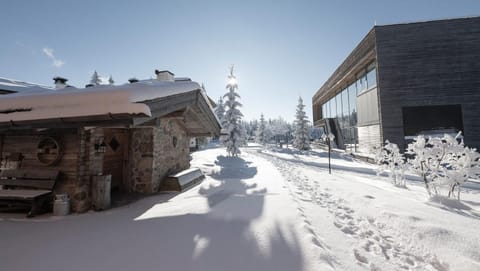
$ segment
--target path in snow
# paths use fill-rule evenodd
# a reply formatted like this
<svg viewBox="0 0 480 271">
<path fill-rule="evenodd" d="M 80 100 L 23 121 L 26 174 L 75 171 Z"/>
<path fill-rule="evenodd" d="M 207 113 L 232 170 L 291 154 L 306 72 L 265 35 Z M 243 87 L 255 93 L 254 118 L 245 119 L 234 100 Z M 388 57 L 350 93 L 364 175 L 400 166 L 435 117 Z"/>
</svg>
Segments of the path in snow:
<svg viewBox="0 0 480 271">
<path fill-rule="evenodd" d="M 39 216 L 33 219 L 25 219 L 23 215 L 0 215 L 0 270 L 103 270 L 222 270 L 237 271 L 254 270 L 271 271 L 363 270 L 480 270 L 480 247 L 478 206 L 480 206 L 479 194 L 466 194 L 463 209 L 449 209 L 431 202 L 425 202 L 424 191 L 417 187 L 401 190 L 382 180 L 372 180 L 373 169 L 364 164 L 337 159 L 334 174 L 327 174 L 324 152 L 309 155 L 274 152 L 259 152 L 260 148 L 245 148 L 240 158 L 227 158 L 224 149 L 213 148 L 193 153 L 192 166 L 200 167 L 207 177 L 202 183 L 182 193 L 152 195 L 129 205 L 101 212 L 92 212 L 64 217 Z M 443 252 L 441 259 L 449 263 L 450 267 L 437 259 L 430 251 Z"/>
<path fill-rule="evenodd" d="M 305 211 L 305 203 L 312 203 L 327 210 L 332 215 L 331 223 L 347 237 L 355 239 L 351 252 L 359 266 L 372 270 L 391 270 L 395 269 L 410 270 L 448 270 L 448 265 L 440 262 L 436 256 L 424 251 L 420 248 L 415 248 L 411 244 L 407 247 L 399 237 L 391 234 L 391 230 L 384 232 L 386 225 L 378 221 L 373 217 L 363 217 L 357 214 L 345 199 L 337 196 L 328 188 L 322 188 L 319 179 L 327 173 L 324 169 L 320 169 L 305 163 L 300 166 L 296 163 L 270 155 L 258 150 L 254 151 L 250 150 L 250 153 L 254 153 L 271 161 L 280 171 L 284 177 L 291 185 L 291 194 L 298 204 L 298 209 L 306 225 L 306 229 L 314 236 L 313 241 L 320 247 L 330 249 L 329 244 L 322 238 L 322 228 L 316 227 L 309 217 L 309 213 Z M 309 179 L 304 173 L 306 167 L 318 171 L 318 179 Z M 346 268 L 350 264 L 343 262 L 349 258 L 340 257 L 334 258 L 336 262 L 340 261 L 340 269 Z M 330 250 L 330 254 L 337 252 Z"/>
</svg>

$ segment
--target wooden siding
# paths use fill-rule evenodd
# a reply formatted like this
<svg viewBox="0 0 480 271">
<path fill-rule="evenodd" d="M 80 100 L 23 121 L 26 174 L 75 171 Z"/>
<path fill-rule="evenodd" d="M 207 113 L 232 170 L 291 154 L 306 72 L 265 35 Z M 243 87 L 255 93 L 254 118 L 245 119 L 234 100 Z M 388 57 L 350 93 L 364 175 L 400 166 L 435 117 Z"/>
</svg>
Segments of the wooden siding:
<svg viewBox="0 0 480 271">
<path fill-rule="evenodd" d="M 128 129 L 112 129 L 104 128 L 104 141 L 106 145 L 106 151 L 103 158 L 103 174 L 106 175 L 111 174 L 111 186 L 112 190 L 118 189 L 124 191 L 128 191 L 124 184 L 128 181 L 123 178 L 127 176 L 125 167 L 128 159 L 129 137 Z"/>
<path fill-rule="evenodd" d="M 61 174 L 60 178 L 56 186 L 56 191 L 69 191 L 73 195 L 74 186 L 77 181 L 78 171 L 79 135 L 75 132 L 70 133 L 58 134 L 53 133 L 49 135 L 44 134 L 34 135 L 3 135 L 3 142 L 2 159 L 6 159 L 11 153 L 20 153 L 23 157 L 21 164 L 21 168 L 40 168 L 60 170 Z M 57 164 L 51 166 L 47 166 L 38 161 L 37 156 L 37 145 L 42 138 L 47 136 L 50 136 L 54 138 L 59 142 L 63 149 L 63 156 Z"/>
<path fill-rule="evenodd" d="M 458 104 L 462 106 L 465 142 L 469 146 L 480 148 L 480 17 L 383 26 L 375 27 L 377 47 L 377 63 L 380 104 L 383 140 L 387 139 L 404 147 L 404 133 L 402 115 L 402 106 L 420 106 Z"/>
</svg>

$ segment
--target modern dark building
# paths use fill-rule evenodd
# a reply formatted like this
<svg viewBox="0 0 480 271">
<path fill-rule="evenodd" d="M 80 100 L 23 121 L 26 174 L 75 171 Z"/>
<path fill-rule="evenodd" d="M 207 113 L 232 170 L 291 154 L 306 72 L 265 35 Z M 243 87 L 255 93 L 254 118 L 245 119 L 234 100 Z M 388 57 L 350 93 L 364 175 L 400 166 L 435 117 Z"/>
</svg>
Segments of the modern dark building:
<svg viewBox="0 0 480 271">
<path fill-rule="evenodd" d="M 325 129 L 335 135 L 338 148 L 358 147 L 360 151 L 365 151 L 374 146 L 378 146 L 386 140 L 396 143 L 402 150 L 411 138 L 419 134 L 437 134 L 463 132 L 466 145 L 480 149 L 480 17 L 473 17 L 378 26 L 374 26 L 370 31 L 317 92 L 312 99 L 314 125 Z"/>
</svg>

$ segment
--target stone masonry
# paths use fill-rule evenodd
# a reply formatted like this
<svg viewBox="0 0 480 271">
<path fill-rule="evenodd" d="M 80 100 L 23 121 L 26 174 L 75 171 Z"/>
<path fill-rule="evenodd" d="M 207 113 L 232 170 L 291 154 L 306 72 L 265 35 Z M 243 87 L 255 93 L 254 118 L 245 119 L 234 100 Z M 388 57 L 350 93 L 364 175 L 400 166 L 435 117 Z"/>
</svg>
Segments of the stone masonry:
<svg viewBox="0 0 480 271">
<path fill-rule="evenodd" d="M 177 123 L 179 120 L 167 118 L 161 118 L 154 127 L 136 128 L 131 130 L 130 161 L 130 186 L 132 191 L 143 193 L 154 193 L 158 191 L 161 181 L 170 174 L 189 168 L 189 139 L 184 129 Z"/>
</svg>

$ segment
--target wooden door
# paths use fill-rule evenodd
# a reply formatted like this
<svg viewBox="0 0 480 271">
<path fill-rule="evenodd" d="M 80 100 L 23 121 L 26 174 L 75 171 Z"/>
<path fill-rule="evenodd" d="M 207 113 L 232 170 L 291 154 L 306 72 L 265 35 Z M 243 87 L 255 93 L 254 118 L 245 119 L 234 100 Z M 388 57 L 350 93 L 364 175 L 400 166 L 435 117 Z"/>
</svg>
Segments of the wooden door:
<svg viewBox="0 0 480 271">
<path fill-rule="evenodd" d="M 128 131 L 125 129 L 110 128 L 112 129 L 104 129 L 104 136 L 105 144 L 107 145 L 103 163 L 103 173 L 112 175 L 111 184 L 111 190 L 124 190 L 123 183 L 124 185 L 124 177 L 125 172 L 126 156 L 128 148 Z"/>
</svg>

